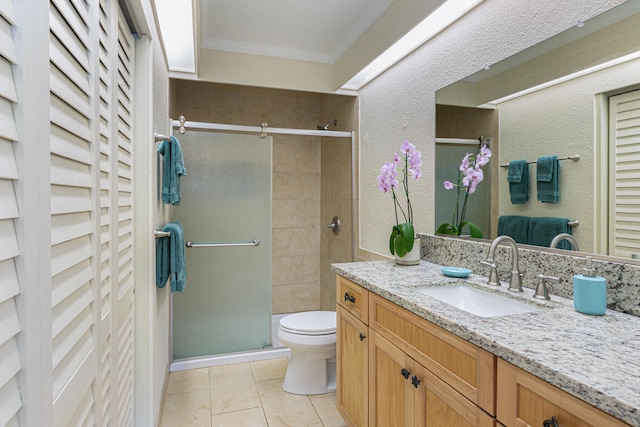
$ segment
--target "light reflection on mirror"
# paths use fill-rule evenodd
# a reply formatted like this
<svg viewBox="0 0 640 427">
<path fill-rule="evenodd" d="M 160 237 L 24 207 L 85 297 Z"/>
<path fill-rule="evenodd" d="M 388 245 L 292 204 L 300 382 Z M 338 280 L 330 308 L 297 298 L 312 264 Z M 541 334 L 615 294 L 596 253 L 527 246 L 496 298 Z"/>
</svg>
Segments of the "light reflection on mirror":
<svg viewBox="0 0 640 427">
<path fill-rule="evenodd" d="M 438 91 L 436 95 L 436 157 L 436 176 L 440 176 L 445 163 L 440 147 L 449 139 L 473 139 L 481 135 L 492 139 L 491 180 L 487 184 L 490 202 L 481 208 L 489 219 L 488 232 L 484 232 L 485 238 L 496 238 L 498 218 L 502 215 L 519 215 L 533 217 L 560 217 L 578 221 L 580 226 L 572 228 L 572 234 L 579 243 L 581 251 L 630 258 L 640 252 L 640 100 L 632 101 L 640 92 L 640 0 L 631 0 L 524 51 Z M 580 155 L 580 162 L 560 161 L 560 199 L 558 203 L 542 203 L 536 200 L 536 164 L 529 165 L 529 201 L 521 205 L 511 205 L 507 180 L 507 169 L 499 166 L 513 160 L 535 161 L 538 157 L 548 155 L 567 156 Z M 450 201 L 445 201 L 438 192 L 438 181 L 436 196 L 436 221 L 440 219 L 438 210 L 450 210 Z M 480 123 L 468 117 L 491 117 Z"/>
</svg>

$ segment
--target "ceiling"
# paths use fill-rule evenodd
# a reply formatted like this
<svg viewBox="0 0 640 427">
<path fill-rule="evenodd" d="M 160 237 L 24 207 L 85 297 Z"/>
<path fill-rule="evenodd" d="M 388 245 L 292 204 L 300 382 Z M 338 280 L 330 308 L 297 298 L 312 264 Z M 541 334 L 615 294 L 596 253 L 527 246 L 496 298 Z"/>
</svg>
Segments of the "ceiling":
<svg viewBox="0 0 640 427">
<path fill-rule="evenodd" d="M 200 48 L 248 54 L 253 54 L 333 64 L 387 8 L 394 0 L 325 0 L 321 1 L 301 0 L 202 0 L 200 4 Z"/>
</svg>

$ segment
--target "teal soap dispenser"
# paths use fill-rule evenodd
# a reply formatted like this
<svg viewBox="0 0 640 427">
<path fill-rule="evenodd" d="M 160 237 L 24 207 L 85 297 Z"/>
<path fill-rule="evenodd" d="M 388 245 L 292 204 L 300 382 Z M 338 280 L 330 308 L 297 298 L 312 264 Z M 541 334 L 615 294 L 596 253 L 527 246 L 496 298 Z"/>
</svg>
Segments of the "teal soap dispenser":
<svg viewBox="0 0 640 427">
<path fill-rule="evenodd" d="M 574 287 L 574 306 L 577 311 L 585 314 L 594 315 L 602 315 L 606 313 L 607 297 L 607 279 L 595 275 L 595 271 L 592 267 L 592 257 L 586 256 L 586 266 L 582 270 L 582 274 L 578 274 L 574 275 L 573 283 Z"/>
</svg>

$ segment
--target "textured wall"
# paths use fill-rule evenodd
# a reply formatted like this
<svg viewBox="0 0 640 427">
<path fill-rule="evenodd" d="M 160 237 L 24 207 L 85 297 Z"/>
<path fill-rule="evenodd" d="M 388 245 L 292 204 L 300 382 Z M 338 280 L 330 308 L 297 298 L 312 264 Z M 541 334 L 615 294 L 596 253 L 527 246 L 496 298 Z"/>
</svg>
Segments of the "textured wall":
<svg viewBox="0 0 640 427">
<path fill-rule="evenodd" d="M 532 45 L 623 2 L 619 0 L 591 0 L 579 2 L 559 2 L 552 0 L 530 2 L 523 0 L 487 0 L 471 12 L 366 86 L 360 90 L 361 129 L 360 174 L 360 246 L 365 250 L 386 254 L 388 238 L 393 218 L 393 207 L 389 195 L 378 193 L 376 181 L 380 166 L 391 158 L 394 150 L 406 139 L 411 140 L 423 153 L 424 177 L 411 187 L 417 231 L 431 233 L 434 229 L 434 177 L 435 91 Z"/>
</svg>

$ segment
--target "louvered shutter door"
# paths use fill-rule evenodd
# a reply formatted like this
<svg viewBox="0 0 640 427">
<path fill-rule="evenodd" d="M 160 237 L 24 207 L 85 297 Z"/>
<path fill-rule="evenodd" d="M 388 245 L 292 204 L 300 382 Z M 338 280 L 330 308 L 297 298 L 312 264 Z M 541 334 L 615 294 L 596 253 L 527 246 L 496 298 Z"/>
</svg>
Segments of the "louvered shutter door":
<svg viewBox="0 0 640 427">
<path fill-rule="evenodd" d="M 609 254 L 625 257 L 640 253 L 640 91 L 634 91 L 610 98 L 610 157 L 611 161 L 610 170 L 610 199 Z"/>
<path fill-rule="evenodd" d="M 113 243 L 113 235 L 115 231 L 114 221 L 115 213 L 113 208 L 115 195 L 112 190 L 115 178 L 113 174 L 115 154 L 113 128 L 113 97 L 114 75 L 113 52 L 115 45 L 114 37 L 115 29 L 112 2 L 108 0 L 100 0 L 99 27 L 99 61 L 98 65 L 99 79 L 99 106 L 100 124 L 99 128 L 100 148 L 99 158 L 100 176 L 100 305 L 100 330 L 98 343 L 100 358 L 100 388 L 97 392 L 100 397 L 101 415 L 101 425 L 106 426 L 113 425 L 112 420 L 113 407 L 112 403 L 114 390 L 113 385 L 113 344 L 112 313 L 114 265 L 112 261 L 116 255 Z"/>
<path fill-rule="evenodd" d="M 93 267 L 95 261 L 93 217 L 94 213 L 93 195 L 95 191 L 92 170 L 94 161 L 93 112 L 93 97 L 95 73 L 91 59 L 92 48 L 90 14 L 92 5 L 83 1 L 53 0 L 50 4 L 50 36 L 51 192 L 52 356 L 53 380 L 53 425 L 58 426 L 87 425 L 95 424 L 93 387 L 98 367 L 95 342 L 95 273 Z"/>
<path fill-rule="evenodd" d="M 116 324 L 113 330 L 117 344 L 116 360 L 117 372 L 118 426 L 133 425 L 134 363 L 134 311 L 133 254 L 133 196 L 132 169 L 133 163 L 132 148 L 133 75 L 134 39 L 121 12 L 118 21 L 117 43 L 118 49 L 113 53 L 117 58 L 115 70 L 117 69 L 117 103 L 114 107 L 117 112 L 117 257 L 117 311 Z"/>
<path fill-rule="evenodd" d="M 14 144 L 18 144 L 18 134 L 13 114 L 13 105 L 18 103 L 12 67 L 16 62 L 16 50 L 11 30 L 16 24 L 12 1 L 0 2 L 0 425 L 18 425 L 17 413 L 23 405 L 17 377 L 22 368 L 20 353 L 15 336 L 22 330 L 15 299 L 21 290 L 14 260 L 20 253 L 14 222 L 19 215 L 17 202 L 14 189 L 14 181 L 20 178 L 14 152 Z"/>
</svg>

